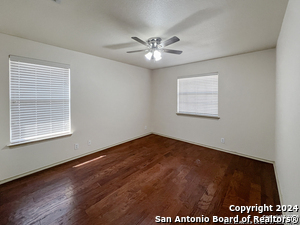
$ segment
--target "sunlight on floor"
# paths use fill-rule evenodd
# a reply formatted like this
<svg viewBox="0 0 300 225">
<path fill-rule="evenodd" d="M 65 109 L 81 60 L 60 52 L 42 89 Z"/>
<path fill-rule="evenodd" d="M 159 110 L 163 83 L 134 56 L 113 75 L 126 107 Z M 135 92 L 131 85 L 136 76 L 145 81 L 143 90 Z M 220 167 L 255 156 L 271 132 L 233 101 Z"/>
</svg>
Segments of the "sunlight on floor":
<svg viewBox="0 0 300 225">
<path fill-rule="evenodd" d="M 72 167 L 75 168 L 76 168 L 89 163 L 97 160 L 105 157 L 106 155 L 102 156 L 101 156 L 93 159 L 80 164 L 79 164 L 75 166 Z"/>
</svg>

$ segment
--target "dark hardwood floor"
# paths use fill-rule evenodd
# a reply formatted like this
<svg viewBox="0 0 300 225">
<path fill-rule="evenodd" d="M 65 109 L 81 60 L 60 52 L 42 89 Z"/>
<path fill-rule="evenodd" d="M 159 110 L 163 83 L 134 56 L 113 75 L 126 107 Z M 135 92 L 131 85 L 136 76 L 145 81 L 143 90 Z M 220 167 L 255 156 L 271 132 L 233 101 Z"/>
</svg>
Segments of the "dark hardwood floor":
<svg viewBox="0 0 300 225">
<path fill-rule="evenodd" d="M 226 153 L 155 135 L 144 137 L 40 172 L 5 184 L 0 185 L 0 224 L 32 224 L 36 225 L 51 224 L 110 224 L 114 225 L 155 224 L 155 216 L 172 217 L 174 223 L 175 216 L 186 217 L 209 217 L 212 225 L 212 216 L 220 216 L 229 217 L 243 214 L 229 211 L 229 205 L 275 205 L 280 204 L 279 197 L 272 164 L 262 162 Z M 262 215 L 256 212 L 250 212 L 251 216 Z M 274 212 L 270 212 L 266 215 L 275 214 Z M 244 213 L 243 217 L 249 215 Z"/>
</svg>

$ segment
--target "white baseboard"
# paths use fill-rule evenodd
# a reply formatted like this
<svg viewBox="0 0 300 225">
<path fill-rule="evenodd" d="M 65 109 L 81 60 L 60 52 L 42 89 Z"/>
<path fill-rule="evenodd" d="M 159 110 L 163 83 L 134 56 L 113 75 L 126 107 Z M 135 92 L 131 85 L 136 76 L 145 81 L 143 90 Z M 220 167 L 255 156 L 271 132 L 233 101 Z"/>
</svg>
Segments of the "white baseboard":
<svg viewBox="0 0 300 225">
<path fill-rule="evenodd" d="M 280 203 L 281 205 L 285 204 L 283 202 L 283 198 L 281 190 L 280 185 L 279 179 L 276 166 L 276 162 L 273 163 L 273 164 L 275 175 L 275 177 L 276 181 L 279 194 Z M 284 211 L 283 214 L 285 214 Z"/>
<path fill-rule="evenodd" d="M 148 135 L 153 133 L 150 132 L 143 135 L 137 136 L 133 138 L 122 141 L 105 147 L 91 151 L 87 153 L 82 154 L 68 159 L 60 161 L 56 163 L 51 164 L 37 169 L 29 171 L 25 173 L 20 174 L 6 179 L 0 181 L 0 185 L 16 179 L 32 174 L 49 168 L 65 163 L 82 157 L 98 152 L 115 146 L 131 141 Z"/>
<path fill-rule="evenodd" d="M 195 142 L 190 141 L 183 139 L 171 136 L 162 134 L 156 132 L 152 132 L 152 134 L 154 134 L 165 137 L 181 141 L 192 144 L 200 146 L 209 148 L 211 149 L 220 151 L 236 155 L 241 156 L 252 159 L 268 163 L 274 164 L 274 161 L 269 160 L 253 156 L 252 156 L 245 154 L 229 150 L 216 147 L 203 144 Z"/>
</svg>

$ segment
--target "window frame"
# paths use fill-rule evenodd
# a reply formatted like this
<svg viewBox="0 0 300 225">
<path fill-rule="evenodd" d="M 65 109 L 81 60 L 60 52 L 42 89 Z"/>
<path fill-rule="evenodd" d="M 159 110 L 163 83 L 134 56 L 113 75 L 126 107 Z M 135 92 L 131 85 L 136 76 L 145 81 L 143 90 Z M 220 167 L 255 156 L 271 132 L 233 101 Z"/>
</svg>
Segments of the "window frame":
<svg viewBox="0 0 300 225">
<path fill-rule="evenodd" d="M 10 137 L 10 144 L 6 145 L 8 146 L 12 146 L 31 143 L 46 140 L 72 135 L 71 120 L 71 72 L 70 65 L 66 64 L 59 63 L 42 60 L 24 57 L 12 55 L 9 55 L 9 105 Z M 28 138 L 30 140 L 18 141 L 14 141 L 12 137 L 12 68 L 11 61 L 17 62 L 28 63 L 33 65 L 46 66 L 58 68 L 63 68 L 68 70 L 68 89 L 67 87 L 68 93 L 68 114 L 67 114 L 69 118 L 68 121 L 69 122 L 67 131 L 65 132 L 60 132 L 59 134 L 55 135 L 55 133 L 49 133 L 46 135 L 40 135 L 43 137 L 38 138 L 34 138 L 35 136 Z"/>
<path fill-rule="evenodd" d="M 181 76 L 177 77 L 177 105 L 176 114 L 179 115 L 188 116 L 203 117 L 215 119 L 220 119 L 219 112 L 219 73 L 217 72 L 212 72 L 208 73 L 198 74 L 186 76 Z M 217 115 L 207 114 L 183 112 L 179 112 L 179 80 L 181 79 L 190 78 L 199 77 L 210 76 L 214 76 L 212 75 L 217 75 L 218 77 L 218 113 Z"/>
</svg>

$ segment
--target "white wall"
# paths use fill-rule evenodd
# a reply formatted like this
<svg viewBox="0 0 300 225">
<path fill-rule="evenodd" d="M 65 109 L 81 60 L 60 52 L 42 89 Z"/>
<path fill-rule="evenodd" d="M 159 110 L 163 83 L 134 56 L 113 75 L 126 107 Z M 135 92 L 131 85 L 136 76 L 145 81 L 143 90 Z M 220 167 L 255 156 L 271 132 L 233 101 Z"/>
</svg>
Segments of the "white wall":
<svg viewBox="0 0 300 225">
<path fill-rule="evenodd" d="M 200 144 L 232 151 L 251 156 L 274 161 L 275 113 L 275 49 L 262 51 L 195 63 L 163 69 L 154 70 L 152 82 L 152 99 L 153 103 L 152 114 L 152 126 L 153 132 Z M 181 76 L 207 73 L 210 72 L 219 72 L 219 120 L 200 117 L 184 116 L 180 116 L 176 115 L 176 107 L 177 77 Z M 225 137 L 225 145 L 220 142 L 221 137 Z"/>
<path fill-rule="evenodd" d="M 81 53 L 47 45 L 11 36 L 0 34 L 0 139 L 0 183 L 9 178 L 84 154 L 100 148 L 102 148 L 146 134 L 150 131 L 144 129 L 144 125 L 150 126 L 150 80 L 151 71 L 149 70 L 113 61 Z M 9 54 L 69 64 L 71 65 L 71 111 L 73 136 L 60 138 L 29 144 L 12 147 L 8 147 L 10 130 L 9 125 L 9 69 L 8 58 Z M 79 143 L 80 147 L 79 150 L 74 151 L 74 143 Z M 92 140 L 92 146 L 87 145 L 87 140 Z"/>
<path fill-rule="evenodd" d="M 277 61 L 276 94 L 276 167 L 279 179 L 279 184 L 281 189 L 283 204 L 300 204 L 300 174 L 299 176 L 300 168 L 300 99 L 300 13 L 300 0 L 290 0 L 287 8 L 280 35 L 277 44 Z"/>
</svg>

